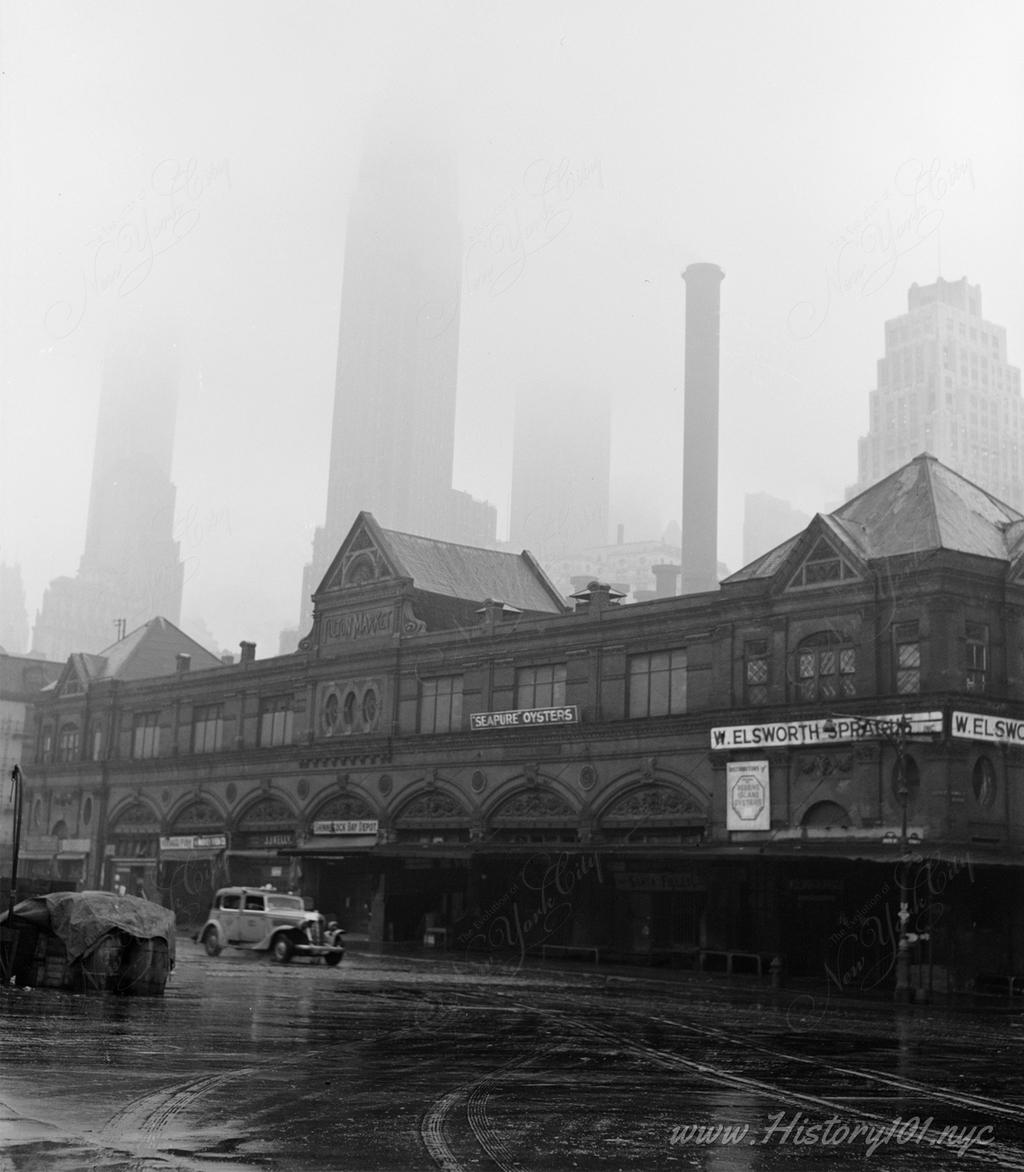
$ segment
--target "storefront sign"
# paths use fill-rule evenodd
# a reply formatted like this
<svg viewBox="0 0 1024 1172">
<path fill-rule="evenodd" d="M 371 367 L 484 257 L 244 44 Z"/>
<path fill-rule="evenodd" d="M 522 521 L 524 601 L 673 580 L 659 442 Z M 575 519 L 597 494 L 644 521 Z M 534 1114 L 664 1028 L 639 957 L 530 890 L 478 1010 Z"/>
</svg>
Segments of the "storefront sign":
<svg viewBox="0 0 1024 1172">
<path fill-rule="evenodd" d="M 727 831 L 761 831 L 770 829 L 770 789 L 768 761 L 747 761 L 743 762 L 730 762 L 727 766 Z"/>
<path fill-rule="evenodd" d="M 59 840 L 58 846 L 58 850 L 62 852 L 73 852 L 86 853 L 90 851 L 92 845 L 90 838 L 64 838 Z"/>
<path fill-rule="evenodd" d="M 903 721 L 907 737 L 941 734 L 943 730 L 943 717 L 941 711 L 898 715 L 829 718 L 785 723 L 721 727 L 711 729 L 711 748 L 717 750 L 779 746 L 822 745 L 865 741 L 876 741 L 899 736 Z"/>
<path fill-rule="evenodd" d="M 379 820 L 341 820 L 339 821 L 318 821 L 313 823 L 312 830 L 313 835 L 373 835 L 378 834 Z"/>
<path fill-rule="evenodd" d="M 985 741 L 1002 744 L 1024 745 L 1024 720 L 1015 720 L 1008 718 L 961 712 L 953 712 L 951 720 L 951 733 L 954 738 Z"/>
<path fill-rule="evenodd" d="M 500 711 L 496 712 L 475 713 L 470 715 L 470 729 L 475 730 L 532 727 L 545 725 L 579 723 L 578 705 L 555 707 Z"/>
<path fill-rule="evenodd" d="M 226 835 L 183 835 L 179 836 L 160 837 L 159 841 L 160 851 L 167 851 L 223 849 L 228 845 Z"/>
</svg>

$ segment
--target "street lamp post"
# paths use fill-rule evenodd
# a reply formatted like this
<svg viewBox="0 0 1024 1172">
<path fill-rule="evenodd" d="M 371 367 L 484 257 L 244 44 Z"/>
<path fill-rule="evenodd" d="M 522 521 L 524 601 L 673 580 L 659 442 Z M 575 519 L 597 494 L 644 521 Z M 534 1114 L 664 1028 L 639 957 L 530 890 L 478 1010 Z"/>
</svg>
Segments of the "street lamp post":
<svg viewBox="0 0 1024 1172">
<path fill-rule="evenodd" d="M 19 766 L 15 765 L 11 772 L 12 799 L 13 805 L 12 854 L 8 917 L 7 916 L 8 938 L 8 954 L 2 966 L 4 980 L 13 970 L 16 936 L 14 928 L 14 910 L 17 900 L 17 879 L 22 818 L 22 774 Z"/>
<path fill-rule="evenodd" d="M 834 719 L 852 720 L 859 730 L 891 745 L 896 753 L 896 794 L 900 804 L 901 819 L 899 843 L 899 857 L 897 877 L 900 901 L 899 905 L 894 1000 L 905 1003 L 913 1000 L 913 991 L 910 980 L 910 949 L 915 942 L 929 938 L 927 933 L 918 934 L 907 931 L 910 918 L 908 894 L 909 864 L 909 841 L 908 818 L 909 792 L 906 765 L 906 743 L 913 730 L 911 721 L 904 713 L 895 721 L 876 718 L 844 715 L 836 713 L 831 715 L 825 725 L 835 728 Z"/>
</svg>

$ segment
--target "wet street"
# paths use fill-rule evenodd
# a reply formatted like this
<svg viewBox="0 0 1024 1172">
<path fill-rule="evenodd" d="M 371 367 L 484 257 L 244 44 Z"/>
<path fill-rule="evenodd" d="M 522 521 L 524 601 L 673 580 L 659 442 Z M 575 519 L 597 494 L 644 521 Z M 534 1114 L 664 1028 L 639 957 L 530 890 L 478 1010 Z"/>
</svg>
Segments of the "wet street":
<svg viewBox="0 0 1024 1172">
<path fill-rule="evenodd" d="M 579 966 L 475 964 L 434 955 L 383 958 L 352 950 L 338 968 L 229 952 L 214 959 L 185 939 L 164 998 L 137 999 L 6 988 L 0 990 L 0 1168 L 4 1172 L 280 1170 L 479 1170 L 826 1169 L 870 1166 L 877 1169 L 1024 1168 L 1024 1013 L 1004 1001 L 973 1009 L 844 1002 L 743 981 Z"/>
</svg>

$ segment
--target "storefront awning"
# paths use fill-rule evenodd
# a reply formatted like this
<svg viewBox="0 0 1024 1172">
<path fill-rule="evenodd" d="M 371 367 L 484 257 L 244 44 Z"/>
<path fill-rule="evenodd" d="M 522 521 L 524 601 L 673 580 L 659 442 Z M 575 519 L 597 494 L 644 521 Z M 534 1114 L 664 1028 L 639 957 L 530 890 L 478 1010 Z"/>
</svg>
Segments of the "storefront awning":
<svg viewBox="0 0 1024 1172">
<path fill-rule="evenodd" d="M 301 845 L 277 849 L 277 856 L 311 858 L 337 858 L 350 853 L 366 854 L 378 845 L 378 837 L 375 833 L 367 835 L 325 836 L 312 839 Z"/>
</svg>

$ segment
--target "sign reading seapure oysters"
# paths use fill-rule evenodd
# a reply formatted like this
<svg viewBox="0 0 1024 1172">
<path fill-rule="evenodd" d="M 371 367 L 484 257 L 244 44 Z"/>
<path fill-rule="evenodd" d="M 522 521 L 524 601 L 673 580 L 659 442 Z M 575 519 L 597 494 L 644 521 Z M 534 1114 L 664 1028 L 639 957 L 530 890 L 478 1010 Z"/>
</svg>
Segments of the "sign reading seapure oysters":
<svg viewBox="0 0 1024 1172">
<path fill-rule="evenodd" d="M 470 715 L 470 729 L 475 730 L 533 727 L 549 725 L 579 723 L 578 705 L 475 713 Z"/>
<path fill-rule="evenodd" d="M 901 736 L 933 736 L 943 732 L 943 713 L 934 711 L 880 716 L 837 716 L 829 718 L 773 724 L 732 726 L 711 729 L 711 748 L 720 750 L 772 746 L 831 744 L 881 740 Z"/>
</svg>

